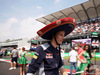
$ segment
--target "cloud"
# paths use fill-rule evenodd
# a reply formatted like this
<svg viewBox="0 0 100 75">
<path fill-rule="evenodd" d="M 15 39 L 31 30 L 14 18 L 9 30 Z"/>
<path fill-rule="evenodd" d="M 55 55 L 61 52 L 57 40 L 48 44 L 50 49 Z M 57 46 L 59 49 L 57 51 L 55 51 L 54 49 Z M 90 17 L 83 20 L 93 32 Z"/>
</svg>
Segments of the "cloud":
<svg viewBox="0 0 100 75">
<path fill-rule="evenodd" d="M 18 20 L 15 18 L 9 18 L 8 21 L 9 24 L 18 23 Z"/>
<path fill-rule="evenodd" d="M 0 23 L 0 40 L 4 40 L 9 39 L 12 35 L 13 34 L 12 27 L 13 24 L 18 23 L 18 20 L 15 18 L 9 18 L 8 21 L 7 19 L 5 23 Z"/>
<path fill-rule="evenodd" d="M 36 32 L 40 29 L 45 26 L 45 25 L 35 20 L 37 18 L 27 17 L 29 18 L 22 20 L 24 21 L 21 21 L 20 27 L 20 31 L 21 37 L 25 37 L 32 38 L 38 35 L 37 34 Z"/>
<path fill-rule="evenodd" d="M 36 32 L 40 29 L 45 26 L 45 25 L 35 20 L 36 19 L 39 17 L 43 16 L 45 15 L 42 15 L 34 18 L 32 17 L 25 18 L 27 19 L 19 20 L 16 18 L 9 18 L 9 19 L 4 22 L 6 23 L 0 23 L 0 41 L 4 41 L 8 39 L 13 40 L 11 39 L 25 38 L 25 37 L 28 38 L 32 38 L 38 35 L 37 34 Z"/>
<path fill-rule="evenodd" d="M 55 0 L 54 4 L 55 3 L 56 4 L 60 2 L 62 0 Z"/>
<path fill-rule="evenodd" d="M 42 9 L 42 7 L 40 6 L 36 6 L 36 9 Z"/>
</svg>

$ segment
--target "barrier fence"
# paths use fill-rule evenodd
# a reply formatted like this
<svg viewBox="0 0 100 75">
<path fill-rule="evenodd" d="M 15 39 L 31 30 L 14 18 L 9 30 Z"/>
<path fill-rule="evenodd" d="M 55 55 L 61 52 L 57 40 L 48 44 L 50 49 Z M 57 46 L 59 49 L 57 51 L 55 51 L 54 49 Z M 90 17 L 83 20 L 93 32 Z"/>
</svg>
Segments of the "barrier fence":
<svg viewBox="0 0 100 75">
<path fill-rule="evenodd" d="M 93 57 L 100 58 L 100 53 L 95 53 L 95 56 Z M 64 53 L 64 57 L 69 57 L 69 53 Z M 32 53 L 30 52 L 27 53 L 31 53 L 29 54 L 34 55 L 34 53 L 33 53 L 31 54 Z M 7 52 L 8 55 L 10 55 L 10 52 Z M 92 52 L 91 54 L 93 54 Z"/>
<path fill-rule="evenodd" d="M 93 57 L 100 58 L 100 53 L 95 53 L 95 56 Z M 65 58 L 66 57 L 69 57 L 69 53 L 64 53 Z M 91 54 L 93 54 L 92 52 Z"/>
</svg>

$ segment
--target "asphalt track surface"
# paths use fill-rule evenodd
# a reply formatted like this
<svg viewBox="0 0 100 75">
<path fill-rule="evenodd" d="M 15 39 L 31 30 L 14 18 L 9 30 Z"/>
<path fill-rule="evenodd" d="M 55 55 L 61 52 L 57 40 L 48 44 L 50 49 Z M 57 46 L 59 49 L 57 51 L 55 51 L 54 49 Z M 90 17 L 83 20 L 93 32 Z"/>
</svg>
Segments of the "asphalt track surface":
<svg viewBox="0 0 100 75">
<path fill-rule="evenodd" d="M 20 75 L 20 67 L 18 65 L 16 69 L 10 70 L 9 71 L 10 65 L 10 63 L 2 61 L 0 61 L 0 75 Z M 30 62 L 31 58 L 30 57 L 26 59 L 28 59 Z M 26 70 L 27 72 L 28 67 L 27 65 Z M 9 58 L 9 56 L 5 57 L 8 58 Z"/>
<path fill-rule="evenodd" d="M 10 63 L 2 61 L 0 61 L 0 75 L 20 75 L 19 72 L 20 74 L 19 70 L 20 72 L 20 67 L 16 67 L 18 68 L 14 70 L 9 70 L 10 66 Z M 93 61 L 92 62 L 93 64 L 100 65 L 100 61 L 95 61 L 97 62 Z M 68 64 L 67 59 L 64 60 L 64 65 L 69 65 L 69 62 Z M 31 61 L 31 57 L 27 57 L 28 61 Z M 9 56 L 5 57 L 3 58 L 9 58 Z M 27 72 L 28 67 L 27 65 L 26 70 Z M 1 58 L 0 57 L 0 59 L 1 59 Z"/>
</svg>

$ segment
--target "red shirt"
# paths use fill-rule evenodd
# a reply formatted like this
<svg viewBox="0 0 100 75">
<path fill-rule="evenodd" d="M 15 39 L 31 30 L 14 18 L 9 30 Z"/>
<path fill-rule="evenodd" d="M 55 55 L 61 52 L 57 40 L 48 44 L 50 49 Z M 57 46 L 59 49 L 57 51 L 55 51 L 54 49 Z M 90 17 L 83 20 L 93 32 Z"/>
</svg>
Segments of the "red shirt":
<svg viewBox="0 0 100 75">
<path fill-rule="evenodd" d="M 84 49 L 80 48 L 77 53 L 78 53 L 78 56 L 83 50 Z M 84 58 L 82 54 L 80 57 L 80 59 L 82 59 L 83 61 Z"/>
</svg>

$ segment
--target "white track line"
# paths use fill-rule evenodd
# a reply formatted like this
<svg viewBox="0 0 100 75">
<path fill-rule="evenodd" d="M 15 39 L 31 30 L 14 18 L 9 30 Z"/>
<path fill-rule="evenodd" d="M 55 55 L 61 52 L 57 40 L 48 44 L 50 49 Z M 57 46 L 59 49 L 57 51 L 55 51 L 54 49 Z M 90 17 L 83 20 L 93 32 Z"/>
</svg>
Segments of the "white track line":
<svg viewBox="0 0 100 75">
<path fill-rule="evenodd" d="M 0 61 L 11 63 L 9 62 L 12 62 L 5 59 L 0 59 Z"/>
</svg>

